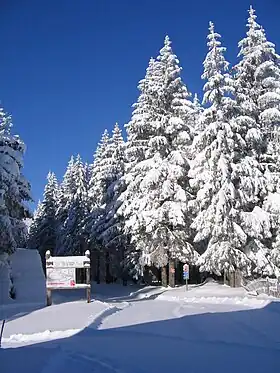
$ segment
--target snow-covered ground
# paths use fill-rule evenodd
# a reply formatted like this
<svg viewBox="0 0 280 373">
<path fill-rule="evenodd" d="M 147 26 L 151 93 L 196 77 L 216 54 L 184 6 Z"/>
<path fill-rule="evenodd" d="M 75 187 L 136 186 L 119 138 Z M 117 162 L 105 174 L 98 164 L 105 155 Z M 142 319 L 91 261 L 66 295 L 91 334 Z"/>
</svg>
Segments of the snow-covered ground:
<svg viewBox="0 0 280 373">
<path fill-rule="evenodd" d="M 54 293 L 54 305 L 20 313 L 20 308 L 24 309 L 24 303 L 17 306 L 5 305 L 5 310 L 10 309 L 10 317 L 4 331 L 3 348 L 0 352 L 1 367 L 5 367 L 3 372 L 38 373 L 107 372 L 132 373 L 155 372 L 234 372 L 280 372 L 280 303 L 272 299 L 250 297 L 241 289 L 233 289 L 211 282 L 201 287 L 191 287 L 187 293 L 184 288 L 166 289 L 151 287 L 138 289 L 134 286 L 123 287 L 119 285 L 94 285 L 92 293 L 93 297 L 91 304 L 85 303 L 83 291 Z"/>
<path fill-rule="evenodd" d="M 53 292 L 54 306 L 45 307 L 45 295 L 44 278 L 37 253 L 21 250 L 13 257 L 12 268 L 17 295 L 17 300 L 7 300 L 7 295 L 1 297 L 0 310 L 0 319 L 7 318 L 0 353 L 0 371 L 4 373 L 70 373 L 75 372 L 116 373 L 173 372 L 180 373 L 223 372 L 230 373 L 234 372 L 274 373 L 280 371 L 280 303 L 275 299 L 263 296 L 252 297 L 243 289 L 233 289 L 210 281 L 202 286 L 190 286 L 188 293 L 184 287 L 172 289 L 166 289 L 159 287 L 146 287 L 97 284 L 92 285 L 92 303 L 86 304 L 84 291 L 80 290 Z M 0 276 L 0 282 L 6 280 Z"/>
</svg>

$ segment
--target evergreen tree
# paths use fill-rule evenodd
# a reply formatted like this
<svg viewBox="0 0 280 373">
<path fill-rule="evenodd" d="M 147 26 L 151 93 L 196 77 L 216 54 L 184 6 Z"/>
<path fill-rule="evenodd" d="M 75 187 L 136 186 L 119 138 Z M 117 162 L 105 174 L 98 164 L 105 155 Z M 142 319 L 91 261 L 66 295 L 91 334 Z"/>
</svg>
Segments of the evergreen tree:
<svg viewBox="0 0 280 373">
<path fill-rule="evenodd" d="M 109 146 L 110 138 L 109 134 L 107 130 L 105 130 L 97 147 L 96 151 L 94 155 L 94 161 L 91 167 L 91 177 L 89 185 L 89 194 L 91 201 L 92 208 L 99 207 L 103 204 L 104 200 L 104 196 L 107 185 L 107 181 L 110 165 L 109 163 L 110 161 L 111 150 Z"/>
<path fill-rule="evenodd" d="M 219 275 L 225 271 L 232 271 L 238 268 L 248 273 L 249 261 L 242 250 L 247 238 L 240 225 L 238 217 L 238 208 L 240 204 L 240 198 L 237 180 L 238 176 L 235 165 L 239 160 L 240 154 L 238 150 L 242 149 L 244 142 L 239 133 L 240 128 L 234 117 L 236 106 L 235 102 L 232 98 L 233 82 L 227 71 L 229 65 L 224 56 L 225 48 L 221 46 L 220 35 L 214 31 L 214 24 L 210 22 L 208 41 L 209 50 L 204 62 L 204 72 L 201 78 L 205 79 L 203 103 L 208 106 L 203 112 L 201 120 L 204 130 L 195 137 L 193 145 L 197 152 L 196 156 L 189 173 L 192 187 L 197 191 L 196 206 L 196 216 L 191 227 L 197 232 L 193 241 L 205 243 L 206 249 L 199 259 L 200 270 L 215 273 Z"/>
<path fill-rule="evenodd" d="M 201 120 L 203 111 L 204 109 L 200 102 L 198 97 L 196 93 L 194 96 L 193 102 L 194 106 L 194 135 L 198 135 L 204 128 L 202 126 L 203 124 Z"/>
<path fill-rule="evenodd" d="M 36 208 L 33 214 L 33 218 L 29 229 L 28 240 L 28 248 L 32 249 L 33 248 L 37 248 L 39 247 L 39 243 L 38 236 L 39 238 L 38 232 L 38 228 L 41 223 L 43 214 L 43 206 L 41 200 L 39 200 Z"/>
<path fill-rule="evenodd" d="M 25 245 L 27 236 L 27 230 L 23 219 L 30 217 L 31 213 L 26 206 L 26 202 L 31 201 L 30 189 L 30 185 L 24 177 L 22 173 L 23 163 L 23 158 L 25 150 L 25 145 L 19 137 L 12 134 L 11 130 L 12 126 L 11 117 L 6 114 L 2 108 L 0 110 L 0 224 L 1 228 L 0 233 L 0 252 L 8 253 L 12 253 L 16 247 L 21 247 Z"/>
<path fill-rule="evenodd" d="M 122 205 L 120 211 L 124 216 L 125 232 L 130 235 L 131 248 L 125 257 L 138 266 L 134 269 L 141 273 L 141 266 L 153 264 L 160 267 L 165 266 L 170 258 L 193 261 L 196 255 L 189 241 L 189 222 L 187 206 L 187 202 L 190 197 L 187 174 L 189 165 L 186 156 L 191 140 L 194 117 L 194 105 L 189 99 L 190 95 L 180 76 L 181 70 L 178 59 L 173 53 L 170 40 L 166 36 L 164 44 L 156 61 L 151 60 L 144 81 L 140 82 L 139 87 L 141 92 L 130 122 L 127 126 L 128 135 L 127 148 L 128 170 L 126 177 L 127 188 L 121 196 Z M 136 257 L 140 257 L 140 268 Z"/>
<path fill-rule="evenodd" d="M 154 132 L 154 130 L 151 125 L 156 119 L 157 113 L 156 107 L 159 100 L 159 93 L 162 88 L 162 83 L 160 82 L 160 78 L 158 70 L 156 70 L 156 62 L 154 58 L 151 58 L 144 79 L 140 80 L 138 87 L 140 94 L 137 101 L 133 106 L 133 111 L 131 120 L 125 126 L 127 133 L 126 156 L 126 170 L 131 172 L 132 168 L 138 163 L 146 158 L 146 153 L 149 148 L 149 141 Z"/>
<path fill-rule="evenodd" d="M 238 122 L 241 124 L 243 133 L 247 146 L 244 152 L 243 171 L 246 170 L 241 180 L 244 191 L 251 191 L 245 211 L 241 216 L 244 229 L 249 237 L 245 251 L 253 263 L 254 272 L 267 275 L 272 275 L 275 269 L 270 261 L 271 251 L 271 239 L 274 234 L 273 223 L 273 212 L 270 218 L 262 207 L 269 193 L 277 191 L 279 183 L 279 170 L 280 163 L 278 151 L 279 137 L 280 102 L 279 89 L 280 80 L 279 65 L 279 57 L 275 51 L 275 47 L 272 43 L 267 41 L 264 30 L 256 21 L 255 12 L 251 6 L 249 11 L 248 30 L 245 38 L 239 42 L 240 51 L 239 55 L 240 61 L 235 67 L 235 93 L 239 108 Z M 251 166 L 252 171 L 248 176 L 248 166 Z"/>
<path fill-rule="evenodd" d="M 277 148 L 279 139 L 278 128 L 280 121 L 280 97 L 279 93 L 280 85 L 280 57 L 276 53 L 274 44 L 267 40 L 264 29 L 256 21 L 255 10 L 251 7 L 249 11 L 248 26 L 246 37 L 239 42 L 240 53 L 239 51 L 240 62 L 235 66 L 235 92 L 240 112 L 240 121 L 242 121 L 246 134 L 246 139 L 256 157 L 261 161 L 266 170 L 267 184 L 268 189 L 274 189 L 279 180 L 274 180 L 275 175 L 274 172 L 278 171 L 279 163 Z"/>
<path fill-rule="evenodd" d="M 116 214 L 119 204 L 118 198 L 123 188 L 123 180 L 121 180 L 124 174 L 124 141 L 122 136 L 122 132 L 117 123 L 113 130 L 112 137 L 109 144 L 111 159 L 108 163 L 112 169 L 108 174 L 108 184 L 104 198 L 105 201 L 104 208 L 101 219 L 96 226 L 96 230 L 98 234 L 98 238 L 102 240 L 104 246 L 112 246 L 116 247 L 121 245 L 121 226 L 119 218 Z"/>
<path fill-rule="evenodd" d="M 97 241 L 101 244 L 104 252 L 106 252 L 107 270 L 107 281 L 109 278 L 109 270 L 112 277 L 121 277 L 123 270 L 123 259 L 125 240 L 123 229 L 123 223 L 121 217 L 116 213 L 120 205 L 118 198 L 124 187 L 124 182 L 122 178 L 124 174 L 124 142 L 121 130 L 117 123 L 113 130 L 112 136 L 108 144 L 108 150 L 107 155 L 111 157 L 107 159 L 107 187 L 104 191 L 104 202 L 102 207 L 99 211 L 99 217 L 93 227 Z"/>
<path fill-rule="evenodd" d="M 29 237 L 29 247 L 38 249 L 42 256 L 48 250 L 55 250 L 57 245 L 57 221 L 56 217 L 58 197 L 58 185 L 56 177 L 53 172 L 49 172 L 47 176 L 47 183 L 44 190 L 44 197 L 42 202 L 39 202 L 36 213 L 35 213 L 33 222 L 30 228 Z"/>
<path fill-rule="evenodd" d="M 62 189 L 66 194 L 62 199 L 66 198 L 67 216 L 64 222 L 60 233 L 61 237 L 59 251 L 69 255 L 78 254 L 82 255 L 85 250 L 87 238 L 83 228 L 85 219 L 88 214 L 89 205 L 88 192 L 88 188 L 86 170 L 79 154 L 75 160 L 71 159 L 67 172 L 62 184 Z"/>
<path fill-rule="evenodd" d="M 104 216 L 106 205 L 107 189 L 110 184 L 112 167 L 111 162 L 112 149 L 110 145 L 110 137 L 108 131 L 105 130 L 97 147 L 94 157 L 94 161 L 91 167 L 91 178 L 89 184 L 89 198 L 90 204 L 89 213 L 85 221 L 85 230 L 89 237 L 89 243 L 91 247 L 97 247 L 97 243 L 100 232 L 97 231 L 100 224 Z"/>
<path fill-rule="evenodd" d="M 75 186 L 73 174 L 74 174 L 74 167 L 75 159 L 72 155 L 68 163 L 67 168 L 62 181 L 61 185 L 59 186 L 57 200 L 58 198 L 58 204 L 57 209 L 56 216 L 58 227 L 58 235 L 56 252 L 61 253 L 64 251 L 63 244 L 64 237 L 65 223 L 67 219 L 72 199 L 72 197 L 75 192 Z"/>
</svg>

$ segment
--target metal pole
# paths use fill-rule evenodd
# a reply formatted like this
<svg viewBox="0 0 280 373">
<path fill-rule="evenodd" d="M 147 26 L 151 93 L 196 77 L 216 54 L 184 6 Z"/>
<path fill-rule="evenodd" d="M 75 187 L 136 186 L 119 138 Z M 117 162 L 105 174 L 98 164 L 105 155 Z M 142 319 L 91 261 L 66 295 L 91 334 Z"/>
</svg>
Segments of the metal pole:
<svg viewBox="0 0 280 373">
<path fill-rule="evenodd" d="M 0 335 L 0 349 L 2 345 L 2 339 L 5 323 L 6 319 L 5 321 L 5 318 L 2 322 L 1 330 Z"/>
<path fill-rule="evenodd" d="M 186 276 L 186 291 L 188 291 L 188 276 Z"/>
</svg>

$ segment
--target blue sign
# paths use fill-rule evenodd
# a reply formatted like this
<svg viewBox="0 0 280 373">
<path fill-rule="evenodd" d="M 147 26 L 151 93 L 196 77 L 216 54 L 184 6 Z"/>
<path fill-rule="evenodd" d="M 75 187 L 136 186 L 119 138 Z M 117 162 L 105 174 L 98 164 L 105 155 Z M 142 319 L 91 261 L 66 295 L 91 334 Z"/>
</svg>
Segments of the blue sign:
<svg viewBox="0 0 280 373">
<path fill-rule="evenodd" d="M 185 279 L 189 279 L 189 272 L 185 272 L 184 270 L 183 275 L 184 280 Z"/>
</svg>

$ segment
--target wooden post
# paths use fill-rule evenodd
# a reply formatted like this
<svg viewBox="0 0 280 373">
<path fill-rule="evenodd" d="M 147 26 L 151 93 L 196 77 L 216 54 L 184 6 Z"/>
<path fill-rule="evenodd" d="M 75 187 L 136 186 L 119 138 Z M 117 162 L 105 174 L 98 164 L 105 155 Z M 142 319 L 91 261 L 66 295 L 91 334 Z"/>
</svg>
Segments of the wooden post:
<svg viewBox="0 0 280 373">
<path fill-rule="evenodd" d="M 174 259 L 170 259 L 169 262 L 169 286 L 173 288 L 175 287 L 175 261 Z"/>
<path fill-rule="evenodd" d="M 269 294 L 270 292 L 270 288 L 269 279 L 267 276 L 266 281 L 266 294 L 269 295 L 271 294 Z"/>
<path fill-rule="evenodd" d="M 47 306 L 51 306 L 52 304 L 52 293 L 51 289 L 47 289 Z"/>
<path fill-rule="evenodd" d="M 87 269 L 86 267 L 86 284 L 90 286 L 86 289 L 87 300 L 87 303 L 91 303 L 91 287 L 90 270 L 90 265 Z M 90 259 L 90 251 L 88 250 L 85 252 L 85 256 Z"/>
<path fill-rule="evenodd" d="M 2 346 L 2 340 L 4 329 L 5 323 L 6 321 L 7 320 L 3 319 L 0 333 L 0 349 Z"/>
<path fill-rule="evenodd" d="M 48 289 L 47 287 L 47 301 L 46 299 L 47 306 L 51 306 L 52 304 L 52 293 L 51 289 Z M 45 254 L 46 264 L 47 262 L 50 258 L 51 254 L 50 250 L 47 250 Z M 46 271 L 46 276 L 47 274 L 47 269 Z"/>
<path fill-rule="evenodd" d="M 162 286 L 167 287 L 167 270 L 166 266 L 163 266 L 161 269 L 161 274 Z"/>
</svg>

